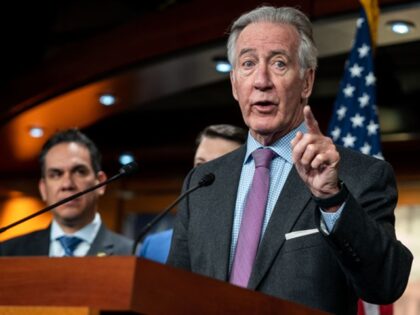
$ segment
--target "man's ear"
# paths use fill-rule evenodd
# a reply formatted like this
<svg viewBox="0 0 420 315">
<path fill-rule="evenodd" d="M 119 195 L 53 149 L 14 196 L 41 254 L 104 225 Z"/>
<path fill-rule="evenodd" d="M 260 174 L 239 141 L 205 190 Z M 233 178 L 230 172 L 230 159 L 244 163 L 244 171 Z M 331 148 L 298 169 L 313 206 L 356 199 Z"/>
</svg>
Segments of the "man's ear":
<svg viewBox="0 0 420 315">
<path fill-rule="evenodd" d="M 107 180 L 107 176 L 106 175 L 103 171 L 99 171 L 97 174 L 97 183 L 101 183 Z M 97 189 L 99 195 L 103 195 L 105 193 L 106 187 L 104 186 L 101 187 Z"/>
<path fill-rule="evenodd" d="M 38 186 L 41 197 L 44 202 L 45 202 L 47 198 L 46 197 L 46 188 L 45 179 L 43 178 L 42 177 L 39 181 Z"/>
<path fill-rule="evenodd" d="M 234 70 L 230 71 L 230 78 L 232 90 L 233 97 L 234 97 L 237 102 L 238 100 L 238 99 L 236 87 L 236 79 L 233 71 Z"/>
<path fill-rule="evenodd" d="M 305 70 L 303 86 L 303 91 L 302 89 L 301 97 L 304 99 L 308 99 L 310 96 L 312 92 L 315 76 L 315 70 L 313 69 L 308 69 L 306 70 Z"/>
</svg>

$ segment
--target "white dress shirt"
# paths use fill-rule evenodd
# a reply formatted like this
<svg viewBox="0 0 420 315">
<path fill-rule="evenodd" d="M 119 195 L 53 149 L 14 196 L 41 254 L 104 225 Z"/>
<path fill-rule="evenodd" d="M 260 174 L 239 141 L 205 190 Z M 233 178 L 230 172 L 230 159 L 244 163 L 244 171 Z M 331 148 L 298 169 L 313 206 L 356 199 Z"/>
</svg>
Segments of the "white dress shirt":
<svg viewBox="0 0 420 315">
<path fill-rule="evenodd" d="M 58 238 L 65 235 L 70 236 L 75 236 L 83 240 L 76 248 L 73 255 L 79 257 L 86 256 L 98 232 L 102 222 L 99 213 L 96 213 L 93 221 L 79 230 L 73 234 L 66 234 L 55 220 L 52 221 L 51 228 L 49 253 L 49 257 L 64 257 L 64 250 L 58 240 Z"/>
</svg>

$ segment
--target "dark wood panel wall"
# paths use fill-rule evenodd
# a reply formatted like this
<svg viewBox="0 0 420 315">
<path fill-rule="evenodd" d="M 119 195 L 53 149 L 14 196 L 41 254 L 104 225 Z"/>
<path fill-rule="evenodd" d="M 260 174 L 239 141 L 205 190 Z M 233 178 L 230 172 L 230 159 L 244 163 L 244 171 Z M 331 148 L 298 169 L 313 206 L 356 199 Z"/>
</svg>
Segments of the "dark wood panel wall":
<svg viewBox="0 0 420 315">
<path fill-rule="evenodd" d="M 119 70 L 129 67 L 142 62 L 178 51 L 223 39 L 228 27 L 233 19 L 242 13 L 255 7 L 262 2 L 254 0 L 236 1 L 193 0 L 183 1 L 163 11 L 151 12 L 98 36 L 72 44 L 54 53 L 53 57 L 44 59 L 29 70 L 0 88 L 0 125 L 21 112 L 50 98 Z M 322 0 L 297 0 L 293 1 L 272 1 L 272 5 L 289 5 L 299 7 L 313 19 L 357 11 L 361 4 L 356 0 L 342 0 L 338 1 Z M 405 0 L 381 0 L 379 4 L 383 6 L 414 2 Z"/>
</svg>

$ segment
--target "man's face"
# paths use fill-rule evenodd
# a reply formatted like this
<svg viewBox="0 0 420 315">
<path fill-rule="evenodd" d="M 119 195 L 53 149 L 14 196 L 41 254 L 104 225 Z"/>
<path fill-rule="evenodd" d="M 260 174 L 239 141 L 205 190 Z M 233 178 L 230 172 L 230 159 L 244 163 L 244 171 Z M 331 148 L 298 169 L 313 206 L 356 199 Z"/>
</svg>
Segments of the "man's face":
<svg viewBox="0 0 420 315">
<path fill-rule="evenodd" d="M 222 138 L 217 138 L 203 137 L 196 151 L 194 159 L 194 167 L 205 163 L 211 160 L 215 159 L 236 149 L 241 145 L 234 141 L 227 140 Z"/>
<path fill-rule="evenodd" d="M 49 205 L 50 205 L 101 182 L 106 180 L 106 175 L 102 172 L 95 174 L 91 164 L 91 160 L 89 150 L 84 146 L 75 142 L 59 143 L 50 149 L 45 156 L 45 172 L 39 182 L 39 187 L 42 198 Z M 101 188 L 84 195 L 53 210 L 54 217 L 60 225 L 71 227 L 82 227 L 93 220 L 96 210 L 98 197 L 104 193 L 105 188 Z"/>
<path fill-rule="evenodd" d="M 234 98 L 239 102 L 244 121 L 250 129 L 252 134 L 256 139 L 264 144 L 270 144 L 296 127 L 303 121 L 303 107 L 312 90 L 314 75 L 314 70 L 305 70 L 302 77 L 298 56 L 299 35 L 296 29 L 290 25 L 265 22 L 249 24 L 240 34 L 236 42 L 235 61 L 234 69 L 231 73 L 231 81 Z"/>
</svg>

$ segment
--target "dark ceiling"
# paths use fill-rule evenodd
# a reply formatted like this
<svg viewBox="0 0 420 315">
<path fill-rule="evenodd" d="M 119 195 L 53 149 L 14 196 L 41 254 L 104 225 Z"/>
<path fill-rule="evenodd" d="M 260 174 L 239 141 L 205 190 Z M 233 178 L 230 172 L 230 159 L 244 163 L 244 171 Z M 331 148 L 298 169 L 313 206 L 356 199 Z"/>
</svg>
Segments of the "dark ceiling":
<svg viewBox="0 0 420 315">
<path fill-rule="evenodd" d="M 169 54 L 180 53 L 202 46 L 217 44 L 225 40 L 224 33 L 233 17 L 247 9 L 255 7 L 256 1 L 243 1 L 240 5 L 218 1 L 81 1 L 43 1 L 34 3 L 10 2 L 2 12 L 1 24 L 3 55 L 1 59 L 0 92 L 0 122 L 4 125 L 21 113 L 55 96 L 103 78 L 112 76 L 150 61 L 157 62 Z M 96 141 L 104 154 L 106 167 L 112 171 L 117 167 L 116 158 L 121 151 L 133 151 L 141 163 L 141 170 L 146 174 L 154 172 L 182 174 L 188 170 L 192 162 L 194 140 L 197 133 L 208 124 L 221 123 L 243 124 L 238 107 L 232 98 L 228 79 L 222 76 L 219 80 L 153 99 L 87 126 L 82 129 Z M 417 78 L 420 67 L 420 40 L 381 47 L 377 50 L 376 63 L 378 82 L 378 103 L 382 111 L 388 110 L 405 123 L 391 130 L 383 130 L 385 157 L 396 164 L 396 168 L 402 173 L 411 173 L 419 155 L 419 137 L 420 131 L 418 101 L 420 94 L 420 85 Z M 326 129 L 347 53 L 320 58 L 315 89 L 311 103 L 322 127 Z M 338 1 L 310 0 L 304 1 L 272 1 L 273 4 L 298 4 L 315 20 L 336 15 L 357 14 L 358 0 Z M 37 172 L 34 159 L 22 167 L 3 165 L 2 174 L 21 172 Z M 417 1 L 379 1 L 386 7 L 417 4 Z M 408 141 L 393 141 L 392 134 L 411 134 Z M 143 47 L 136 42 L 143 41 Z M 335 40 L 332 33 L 331 41 Z"/>
<path fill-rule="evenodd" d="M 7 83 L 33 70 L 62 52 L 68 47 L 77 46 L 112 30 L 131 21 L 139 19 L 146 14 L 166 9 L 172 5 L 186 1 L 169 1 L 165 0 L 143 1 L 117 0 L 95 0 L 85 1 L 81 0 L 65 1 L 41 1 L 36 2 L 16 1 L 9 1 L 2 5 L 2 17 L 0 23 L 3 49 L 1 86 L 7 85 Z"/>
</svg>

